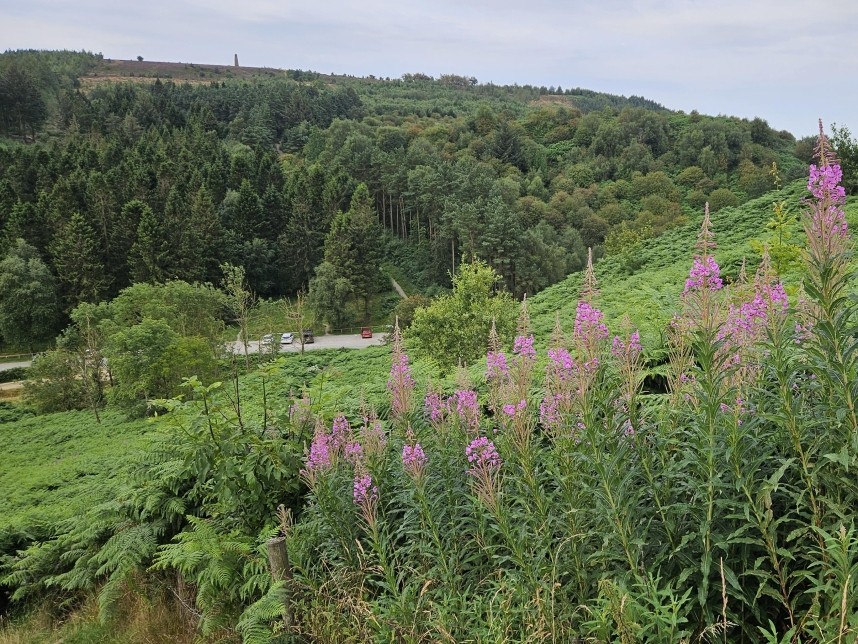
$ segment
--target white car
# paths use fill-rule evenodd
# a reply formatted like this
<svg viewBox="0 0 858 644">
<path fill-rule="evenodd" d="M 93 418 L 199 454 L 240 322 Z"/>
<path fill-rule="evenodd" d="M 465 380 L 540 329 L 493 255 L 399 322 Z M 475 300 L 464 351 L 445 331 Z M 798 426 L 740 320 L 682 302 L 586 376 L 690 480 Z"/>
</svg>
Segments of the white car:
<svg viewBox="0 0 858 644">
<path fill-rule="evenodd" d="M 291 345 L 294 341 L 294 337 L 293 333 L 288 332 L 281 335 L 280 344 L 283 345 Z"/>
</svg>

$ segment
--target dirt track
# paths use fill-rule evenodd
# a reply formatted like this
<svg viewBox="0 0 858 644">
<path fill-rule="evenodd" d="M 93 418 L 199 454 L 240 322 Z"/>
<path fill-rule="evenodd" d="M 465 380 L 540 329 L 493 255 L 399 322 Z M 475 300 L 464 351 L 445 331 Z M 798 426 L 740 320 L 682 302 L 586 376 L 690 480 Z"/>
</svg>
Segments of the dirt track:
<svg viewBox="0 0 858 644">
<path fill-rule="evenodd" d="M 22 393 L 24 385 L 23 382 L 10 382 L 6 383 L 0 383 L 0 401 L 13 401 L 19 399 Z"/>
</svg>

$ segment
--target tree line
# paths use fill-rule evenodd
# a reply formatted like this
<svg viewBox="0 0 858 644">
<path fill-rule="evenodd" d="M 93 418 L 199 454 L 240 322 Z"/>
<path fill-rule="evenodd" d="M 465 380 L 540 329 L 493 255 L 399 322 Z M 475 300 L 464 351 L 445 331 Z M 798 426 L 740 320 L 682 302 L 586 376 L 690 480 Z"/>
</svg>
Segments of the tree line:
<svg viewBox="0 0 858 644">
<path fill-rule="evenodd" d="M 310 73 L 194 84 L 156 81 L 82 85 L 79 78 L 100 64 L 100 55 L 66 52 L 8 52 L 0 57 L 0 84 L 20 87 L 12 93 L 26 118 L 5 109 L 0 146 L 0 254 L 11 261 L 2 279 L 4 302 L 33 282 L 26 270 L 51 274 L 40 282 L 44 302 L 55 302 L 44 337 L 57 332 L 77 305 L 111 299 L 130 284 L 174 280 L 219 284 L 222 263 L 243 267 L 250 288 L 264 298 L 291 295 L 316 285 L 315 301 L 367 300 L 380 286 L 377 268 L 382 259 L 395 262 L 419 289 L 449 288 L 451 275 L 463 260 L 482 259 L 502 276 L 502 287 L 516 296 L 535 293 L 583 266 L 586 246 L 593 247 L 597 258 L 604 252 L 627 252 L 637 243 L 684 221 L 685 215 L 708 201 L 713 210 L 756 197 L 772 187 L 769 169 L 775 161 L 788 179 L 797 175 L 813 144 L 770 129 L 765 121 L 675 113 L 639 97 L 623 99 L 581 90 L 555 90 L 546 103 L 547 88 L 494 86 L 414 75 L 392 81 L 325 77 Z M 20 319 L 0 327 L 5 340 L 11 341 Z M 29 325 L 28 338 L 43 331 Z"/>
</svg>

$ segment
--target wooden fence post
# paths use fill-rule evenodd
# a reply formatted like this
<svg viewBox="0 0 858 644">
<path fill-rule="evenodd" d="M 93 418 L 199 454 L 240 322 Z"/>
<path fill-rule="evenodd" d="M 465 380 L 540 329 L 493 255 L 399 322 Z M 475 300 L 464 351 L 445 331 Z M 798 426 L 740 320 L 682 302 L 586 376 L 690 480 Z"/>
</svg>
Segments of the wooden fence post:
<svg viewBox="0 0 858 644">
<path fill-rule="evenodd" d="M 292 580 L 291 570 L 289 564 L 288 551 L 286 541 L 286 537 L 281 535 L 273 538 L 267 541 L 267 550 L 270 570 L 272 577 L 275 582 L 288 581 Z M 282 592 L 283 612 L 283 617 L 286 627 L 290 626 L 292 621 L 291 609 L 290 605 L 291 601 L 290 594 L 288 588 L 284 588 Z"/>
</svg>

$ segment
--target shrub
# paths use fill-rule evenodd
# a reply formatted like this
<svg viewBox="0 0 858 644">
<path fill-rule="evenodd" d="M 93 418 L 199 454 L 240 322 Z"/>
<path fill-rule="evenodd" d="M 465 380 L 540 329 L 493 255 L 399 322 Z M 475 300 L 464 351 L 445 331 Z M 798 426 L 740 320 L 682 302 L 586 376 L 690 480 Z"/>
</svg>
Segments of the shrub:
<svg viewBox="0 0 858 644">
<path fill-rule="evenodd" d="M 717 212 L 723 208 L 737 206 L 739 203 L 739 199 L 733 192 L 726 188 L 718 188 L 709 195 L 708 201 L 711 212 Z"/>
<path fill-rule="evenodd" d="M 16 367 L 1 371 L 0 372 L 0 383 L 14 382 L 23 380 L 27 378 L 28 371 L 28 367 Z"/>
</svg>

